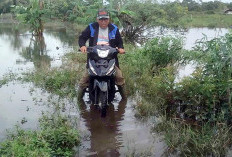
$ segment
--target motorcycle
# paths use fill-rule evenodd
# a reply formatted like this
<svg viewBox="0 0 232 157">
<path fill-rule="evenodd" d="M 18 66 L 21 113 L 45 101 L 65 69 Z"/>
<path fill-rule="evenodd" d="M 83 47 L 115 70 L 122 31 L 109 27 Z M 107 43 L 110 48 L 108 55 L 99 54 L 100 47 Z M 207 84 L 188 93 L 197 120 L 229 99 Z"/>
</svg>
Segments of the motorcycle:
<svg viewBox="0 0 232 157">
<path fill-rule="evenodd" d="M 95 105 L 100 107 L 101 112 L 101 116 L 105 118 L 106 115 L 108 104 L 109 103 L 114 99 L 116 91 L 115 82 L 115 72 L 116 74 L 115 65 L 116 61 L 115 57 L 117 56 L 118 52 L 118 50 L 107 45 L 95 45 L 97 46 L 87 48 L 88 57 L 87 61 L 88 67 L 87 69 L 90 77 L 89 78 L 89 85 L 88 89 L 90 101 Z"/>
</svg>

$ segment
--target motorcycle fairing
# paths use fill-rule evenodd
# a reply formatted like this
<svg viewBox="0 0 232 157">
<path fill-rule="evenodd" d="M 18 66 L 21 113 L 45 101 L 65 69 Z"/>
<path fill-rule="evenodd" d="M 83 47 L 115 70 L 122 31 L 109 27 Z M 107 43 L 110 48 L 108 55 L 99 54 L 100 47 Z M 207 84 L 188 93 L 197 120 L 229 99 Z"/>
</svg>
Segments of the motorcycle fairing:
<svg viewBox="0 0 232 157">
<path fill-rule="evenodd" d="M 89 64 L 90 68 L 89 70 L 89 74 L 93 76 L 97 76 L 96 75 L 101 77 L 104 76 L 108 76 L 106 75 L 110 76 L 110 75 L 115 72 L 115 67 L 114 69 L 115 63 L 115 59 L 113 59 L 109 61 L 102 59 L 97 61 L 91 60 L 89 60 Z"/>
<path fill-rule="evenodd" d="M 99 87 L 100 90 L 104 92 L 106 92 L 108 89 L 108 83 L 104 81 L 99 81 L 96 79 L 94 79 L 94 89 L 97 87 Z"/>
</svg>

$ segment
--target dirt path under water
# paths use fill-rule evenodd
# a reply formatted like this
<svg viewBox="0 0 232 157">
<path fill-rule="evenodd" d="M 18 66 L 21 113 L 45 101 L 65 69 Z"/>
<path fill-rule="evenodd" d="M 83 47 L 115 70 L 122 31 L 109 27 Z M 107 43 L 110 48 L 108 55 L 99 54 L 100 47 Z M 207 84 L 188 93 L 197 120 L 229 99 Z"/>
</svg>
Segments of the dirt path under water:
<svg viewBox="0 0 232 157">
<path fill-rule="evenodd" d="M 151 126 L 148 121 L 144 122 L 137 119 L 135 117 L 134 107 L 135 103 L 132 99 L 129 98 L 125 100 L 121 99 L 119 95 L 117 95 L 118 100 L 109 105 L 106 118 L 102 118 L 98 109 L 93 105 L 88 104 L 84 100 L 80 105 L 81 112 L 80 110 L 81 131 L 84 138 L 82 140 L 82 145 L 80 148 L 78 156 L 127 156 L 134 155 L 138 156 L 143 155 L 150 156 L 159 156 L 163 153 L 163 149 L 164 145 L 160 140 L 159 136 L 155 134 L 151 134 Z"/>
</svg>

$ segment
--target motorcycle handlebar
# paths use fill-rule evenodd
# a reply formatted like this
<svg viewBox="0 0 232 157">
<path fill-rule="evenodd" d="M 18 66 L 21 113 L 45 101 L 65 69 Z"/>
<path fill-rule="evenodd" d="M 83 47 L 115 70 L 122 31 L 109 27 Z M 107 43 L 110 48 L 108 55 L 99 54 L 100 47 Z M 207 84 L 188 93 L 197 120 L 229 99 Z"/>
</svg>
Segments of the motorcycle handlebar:
<svg viewBox="0 0 232 157">
<path fill-rule="evenodd" d="M 88 53 L 92 52 L 95 46 L 91 47 L 87 47 L 87 53 Z M 115 48 L 109 47 L 111 48 L 109 49 L 115 49 L 115 53 L 116 51 L 118 55 L 119 52 L 117 48 Z"/>
</svg>

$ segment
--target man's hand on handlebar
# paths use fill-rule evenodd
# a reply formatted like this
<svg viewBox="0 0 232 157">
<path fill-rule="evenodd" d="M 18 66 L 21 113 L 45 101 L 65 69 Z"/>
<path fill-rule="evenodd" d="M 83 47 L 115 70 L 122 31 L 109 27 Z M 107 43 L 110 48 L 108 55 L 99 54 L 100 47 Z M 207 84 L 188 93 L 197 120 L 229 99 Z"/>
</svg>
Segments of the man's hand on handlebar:
<svg viewBox="0 0 232 157">
<path fill-rule="evenodd" d="M 125 54 L 125 50 L 122 48 L 118 48 L 118 52 L 121 54 Z"/>
<path fill-rule="evenodd" d="M 80 50 L 82 53 L 86 53 L 87 51 L 87 47 L 86 46 L 82 46 L 80 49 Z"/>
</svg>

